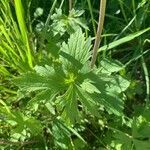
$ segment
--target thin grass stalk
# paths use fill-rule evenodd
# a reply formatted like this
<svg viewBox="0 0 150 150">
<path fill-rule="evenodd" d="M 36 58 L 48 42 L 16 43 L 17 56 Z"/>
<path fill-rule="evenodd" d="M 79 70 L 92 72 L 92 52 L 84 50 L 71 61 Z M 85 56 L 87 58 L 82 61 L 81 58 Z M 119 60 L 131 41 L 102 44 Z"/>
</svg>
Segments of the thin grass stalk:
<svg viewBox="0 0 150 150">
<path fill-rule="evenodd" d="M 136 13 L 136 9 L 135 2 L 136 1 L 132 0 L 133 13 L 133 14 L 135 17 L 135 27 L 136 31 L 140 30 L 138 28 L 137 20 L 136 15 L 137 17 Z"/>
<path fill-rule="evenodd" d="M 100 3 L 99 18 L 98 27 L 95 41 L 93 51 L 91 62 L 91 68 L 93 68 L 96 61 L 98 50 L 101 40 L 101 36 L 103 28 L 104 22 L 105 13 L 106 5 L 106 0 L 101 0 Z"/>
<path fill-rule="evenodd" d="M 142 56 L 141 59 L 142 68 L 144 73 L 146 88 L 146 97 L 145 98 L 146 102 L 146 106 L 147 108 L 150 107 L 150 100 L 149 102 L 150 98 L 150 82 L 148 69 L 145 61 L 144 56 Z M 135 17 L 136 15 L 136 9 L 135 0 L 132 0 L 133 13 Z M 141 36 L 139 39 L 139 44 L 141 49 L 141 53 L 143 53 L 143 46 Z M 137 22 L 137 18 L 135 18 L 135 27 L 136 31 L 138 31 L 140 27 L 138 26 Z M 144 14 L 145 16 L 145 14 L 144 12 L 142 16 L 141 19 L 143 16 Z"/>
<path fill-rule="evenodd" d="M 96 28 L 95 24 L 94 19 L 92 8 L 91 1 L 89 0 L 87 0 L 88 5 L 91 17 L 91 19 L 93 27 L 94 34 L 96 37 Z"/>
<path fill-rule="evenodd" d="M 57 0 L 54 0 L 54 1 L 51 8 L 46 21 L 45 24 L 46 28 L 47 27 L 50 21 L 51 17 L 52 14 L 54 10 L 57 3 Z"/>
<path fill-rule="evenodd" d="M 64 5 L 64 0 L 62 0 L 60 5 L 59 9 L 62 9 L 63 3 Z"/>
<path fill-rule="evenodd" d="M 125 2 L 123 2 L 120 0 L 119 0 L 119 4 L 121 9 L 122 14 L 127 24 L 128 24 L 128 21 L 125 10 L 124 9 L 124 5 L 123 7 L 124 3 Z"/>
<path fill-rule="evenodd" d="M 134 16 L 130 21 L 123 29 L 114 39 L 114 41 L 118 40 L 123 33 L 128 29 L 131 30 L 129 28 L 135 20 L 136 17 Z"/>
</svg>

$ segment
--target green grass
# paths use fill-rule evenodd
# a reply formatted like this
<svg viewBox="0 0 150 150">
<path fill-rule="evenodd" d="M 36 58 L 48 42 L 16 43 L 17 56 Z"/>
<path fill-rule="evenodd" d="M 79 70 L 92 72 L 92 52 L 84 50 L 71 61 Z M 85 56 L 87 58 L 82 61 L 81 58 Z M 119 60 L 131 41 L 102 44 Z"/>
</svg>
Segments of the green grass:
<svg viewBox="0 0 150 150">
<path fill-rule="evenodd" d="M 28 37 L 28 32 L 26 27 L 25 20 L 23 15 L 23 11 L 21 1 L 16 1 L 14 9 L 15 9 L 16 13 L 17 20 L 13 19 L 16 17 L 12 15 L 11 5 L 6 1 L 4 1 L 0 4 L 2 5 L 1 10 L 1 16 L 0 20 L 1 24 L 0 27 L 1 35 L 1 39 L 0 52 L 1 58 L 5 64 L 20 72 L 23 71 L 28 70 L 33 67 L 33 61 L 31 49 Z M 7 14 L 6 12 L 7 10 Z M 18 25 L 19 23 L 19 27 Z"/>
</svg>

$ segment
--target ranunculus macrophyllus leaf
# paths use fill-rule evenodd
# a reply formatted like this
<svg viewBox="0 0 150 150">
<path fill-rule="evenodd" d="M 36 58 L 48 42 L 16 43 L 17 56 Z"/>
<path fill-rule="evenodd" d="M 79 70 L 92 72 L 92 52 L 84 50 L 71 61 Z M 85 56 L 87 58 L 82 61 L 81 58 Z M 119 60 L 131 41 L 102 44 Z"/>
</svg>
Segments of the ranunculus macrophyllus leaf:
<svg viewBox="0 0 150 150">
<path fill-rule="evenodd" d="M 75 33 L 70 36 L 70 38 L 69 38 L 67 43 L 65 42 L 62 43 L 61 51 L 60 54 L 62 54 L 62 59 L 67 67 L 68 66 L 70 65 L 72 68 L 76 68 L 81 69 L 83 66 L 89 59 L 91 55 L 91 51 L 90 53 L 91 47 L 91 38 L 86 39 L 84 34 L 81 29 L 80 29 L 75 32 Z M 63 54 L 65 53 L 66 55 Z"/>
</svg>

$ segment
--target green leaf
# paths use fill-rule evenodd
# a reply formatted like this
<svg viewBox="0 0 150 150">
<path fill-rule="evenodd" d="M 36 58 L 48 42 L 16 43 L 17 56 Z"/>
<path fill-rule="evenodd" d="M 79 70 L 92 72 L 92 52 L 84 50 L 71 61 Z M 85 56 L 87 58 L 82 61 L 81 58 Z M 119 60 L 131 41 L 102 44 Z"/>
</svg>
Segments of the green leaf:
<svg viewBox="0 0 150 150">
<path fill-rule="evenodd" d="M 97 95 L 97 101 L 99 101 L 99 103 L 104 105 L 106 109 L 109 113 L 113 113 L 118 116 L 123 116 L 124 103 L 123 101 L 118 95 L 110 93 L 102 93 L 99 95 Z"/>
<path fill-rule="evenodd" d="M 119 61 L 111 59 L 105 59 L 107 58 L 103 59 L 100 63 L 100 68 L 101 66 L 100 71 L 100 72 L 105 73 L 109 73 L 107 74 L 111 73 L 121 71 L 119 70 L 123 69 L 124 65 L 123 67 L 123 63 L 122 65 Z"/>
<path fill-rule="evenodd" d="M 16 85 L 19 86 L 22 91 L 26 91 L 29 92 L 41 90 L 51 89 L 56 90 L 65 88 L 65 86 L 64 81 L 65 77 L 63 73 L 62 68 L 59 68 L 59 67 L 54 70 L 53 68 L 46 65 L 45 67 L 40 66 L 36 66 L 35 69 L 36 72 L 29 72 L 13 80 Z"/>
<path fill-rule="evenodd" d="M 97 93 L 102 93 L 89 81 L 91 80 L 84 80 L 84 82 L 80 85 L 83 90 L 89 92 L 87 93 L 92 93 L 96 92 Z"/>
<path fill-rule="evenodd" d="M 73 33 L 70 37 L 67 44 L 65 42 L 62 44 L 61 51 L 69 55 L 75 59 L 75 60 L 79 62 L 83 65 L 88 61 L 91 55 L 90 56 L 91 42 L 91 38 L 89 38 L 86 40 L 85 41 L 85 37 L 80 28 L 79 30 L 77 30 L 74 34 Z M 72 63 L 73 67 L 72 65 L 73 69 L 75 67 L 79 67 L 80 69 L 80 66 L 77 66 L 77 64 L 69 59 L 67 60 L 71 63 Z M 67 65 L 69 65 L 68 63 Z"/>
<path fill-rule="evenodd" d="M 62 149 L 67 149 L 68 146 L 70 142 L 71 136 L 71 134 L 67 127 L 60 121 L 61 120 L 56 119 L 53 121 L 52 128 L 52 134 L 54 138 L 54 144 L 58 147 Z"/>
<path fill-rule="evenodd" d="M 147 141 L 143 141 L 137 140 L 134 139 L 133 141 L 135 145 L 136 150 L 149 150 L 150 148 L 150 140 Z"/>
<path fill-rule="evenodd" d="M 15 84 L 21 88 L 21 90 L 29 92 L 40 90 L 44 90 L 50 88 L 51 84 L 50 84 L 49 80 L 44 77 L 40 76 L 39 74 L 33 73 L 27 73 L 25 74 L 21 77 L 19 77 L 14 80 Z"/>
<path fill-rule="evenodd" d="M 150 122 L 144 118 L 141 114 L 139 117 L 135 118 L 134 118 L 132 126 L 132 133 L 135 139 L 136 138 L 150 138 Z"/>
<path fill-rule="evenodd" d="M 121 149 L 119 150 L 130 150 L 132 147 L 132 138 L 131 140 L 130 136 L 127 136 L 129 135 L 121 131 L 114 133 L 114 138 L 115 138 L 114 142 L 115 144 L 115 149 L 117 145 L 120 144 L 121 144 Z"/>
<path fill-rule="evenodd" d="M 129 82 L 121 77 L 122 76 L 116 76 L 116 79 L 115 76 L 111 76 L 106 74 L 102 74 L 88 73 L 87 76 L 92 82 L 91 83 L 100 91 L 98 92 L 100 93 L 92 91 L 94 92 L 91 95 L 92 99 L 97 103 L 101 104 L 101 105 L 105 106 L 106 110 L 110 113 L 113 113 L 119 116 L 123 115 L 124 103 L 124 102 L 120 94 L 122 91 L 126 90 L 129 85 Z"/>
<path fill-rule="evenodd" d="M 17 19 L 19 26 L 19 30 L 20 28 L 22 38 L 25 46 L 26 46 L 27 50 L 26 55 L 27 53 L 28 61 L 28 62 L 31 68 L 33 67 L 32 56 L 30 47 L 29 42 L 29 40 L 27 34 L 27 28 L 25 22 L 24 15 L 24 11 L 21 0 L 16 0 L 14 1 L 15 7 L 15 8 Z"/>
<path fill-rule="evenodd" d="M 35 66 L 34 69 L 36 72 L 36 73 L 40 75 L 40 76 L 47 77 L 51 76 L 55 74 L 55 69 L 54 71 L 53 67 L 46 65 L 44 66 L 46 67 L 40 66 Z"/>
<path fill-rule="evenodd" d="M 62 35 L 67 31 L 70 34 L 74 33 L 76 31 L 81 27 L 85 28 L 83 29 L 88 29 L 88 28 L 85 23 L 83 23 L 79 17 L 85 12 L 83 11 L 76 10 L 78 11 L 76 11 L 73 9 L 70 11 L 68 16 L 67 16 L 63 14 L 62 15 L 62 10 L 60 9 L 56 9 L 56 13 L 51 16 L 51 18 L 53 21 L 52 25 L 51 26 L 54 32 L 54 34 L 57 34 L 58 33 Z"/>
<path fill-rule="evenodd" d="M 2 113 L 5 114 L 5 118 L 3 119 L 6 119 L 6 123 L 7 122 L 11 125 L 15 127 L 16 128 L 12 129 L 14 133 L 15 132 L 20 133 L 21 132 L 27 128 L 30 130 L 33 135 L 37 135 L 38 134 L 42 131 L 42 127 L 40 122 L 34 118 L 29 116 L 25 116 L 22 112 L 18 111 L 12 111 L 8 113 L 8 112 L 2 110 Z"/>
<path fill-rule="evenodd" d="M 129 35 L 118 40 L 103 46 L 98 50 L 99 52 L 102 51 L 109 50 L 118 46 L 125 43 L 130 41 L 136 38 L 137 37 L 138 37 L 146 32 L 148 32 L 150 30 L 150 26 L 149 28 L 147 28 L 143 30 L 137 32 Z"/>
<path fill-rule="evenodd" d="M 41 134 L 42 130 L 42 126 L 40 122 L 41 121 L 36 120 L 38 119 L 32 118 L 30 118 L 26 120 L 25 123 L 26 127 L 29 129 L 32 134 L 32 135 L 36 136 L 37 134 L 39 136 Z"/>
<path fill-rule="evenodd" d="M 99 115 L 98 110 L 96 103 L 89 93 L 83 90 L 81 87 L 77 86 L 77 93 L 80 101 L 84 107 L 83 106 L 83 110 L 85 107 L 92 115 L 97 116 Z"/>
<path fill-rule="evenodd" d="M 75 85 L 70 85 L 70 86 L 64 95 L 61 96 L 57 98 L 57 105 L 60 105 L 61 108 L 64 108 L 64 110 L 62 114 L 62 118 L 64 118 L 70 125 L 70 123 L 72 124 L 76 122 L 76 121 L 78 122 L 80 121 L 78 108 L 77 97 L 76 90 L 74 86 Z"/>
<path fill-rule="evenodd" d="M 106 90 L 107 92 L 116 94 L 119 93 L 123 92 L 129 87 L 130 83 L 128 80 L 118 75 L 117 75 L 113 77 L 111 77 L 110 76 L 109 81 L 107 85 Z"/>
<path fill-rule="evenodd" d="M 28 106 L 30 110 L 32 110 L 37 111 L 41 103 L 44 103 L 46 107 L 50 112 L 50 113 L 55 114 L 54 108 L 52 106 L 52 102 L 56 96 L 58 92 L 52 89 L 47 89 L 49 90 L 43 90 L 35 95 L 35 97 L 31 99 L 28 103 Z"/>
<path fill-rule="evenodd" d="M 13 115 L 10 110 L 9 108 L 4 101 L 0 99 L 0 105 L 1 103 L 3 107 L 4 105 L 4 109 L 5 111 L 4 110 L 5 113 L 10 115 L 13 116 Z M 2 110 L 3 110 L 3 109 L 2 108 Z"/>
<path fill-rule="evenodd" d="M 60 54 L 63 58 L 62 57 L 63 64 L 65 67 L 65 69 L 69 71 L 69 70 L 72 71 L 74 70 L 75 71 L 82 68 L 83 64 L 82 66 L 82 63 L 81 63 L 74 58 L 74 57 L 70 55 L 65 52 L 61 51 Z M 75 67 L 74 65 L 75 63 L 76 65 Z M 74 68 L 72 67 L 74 66 Z"/>
<path fill-rule="evenodd" d="M 84 10 L 76 10 L 72 9 L 69 13 L 69 16 L 72 17 L 79 17 L 84 14 Z"/>
<path fill-rule="evenodd" d="M 56 142 L 59 146 L 63 146 L 64 148 L 68 148 L 71 139 L 71 136 L 74 135 L 80 140 L 82 141 L 82 144 L 86 144 L 85 140 L 84 140 L 78 132 L 70 126 L 66 125 L 65 122 L 63 122 L 61 118 L 56 118 L 58 119 L 54 120 L 53 126 L 52 130 L 54 138 L 55 138 Z"/>
</svg>

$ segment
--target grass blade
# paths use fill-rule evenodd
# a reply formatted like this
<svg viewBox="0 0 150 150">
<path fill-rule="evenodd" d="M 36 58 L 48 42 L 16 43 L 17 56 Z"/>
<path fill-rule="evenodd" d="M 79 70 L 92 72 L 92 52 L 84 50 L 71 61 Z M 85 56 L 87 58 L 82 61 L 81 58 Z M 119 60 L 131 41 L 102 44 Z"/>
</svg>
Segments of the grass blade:
<svg viewBox="0 0 150 150">
<path fill-rule="evenodd" d="M 150 26 L 149 28 L 147 28 L 143 30 L 137 32 L 129 35 L 125 37 L 113 42 L 108 44 L 101 47 L 98 51 L 99 52 L 106 50 L 109 50 L 118 46 L 125 43 L 130 41 L 138 37 L 146 32 L 148 32 L 150 30 Z"/>
<path fill-rule="evenodd" d="M 15 9 L 18 22 L 22 37 L 23 41 L 26 46 L 27 50 L 27 54 L 29 66 L 32 68 L 33 66 L 32 59 L 31 50 L 29 44 L 27 33 L 27 29 L 25 23 L 24 16 L 23 7 L 21 1 L 22 0 L 17 0 L 13 1 L 15 2 Z"/>
</svg>

